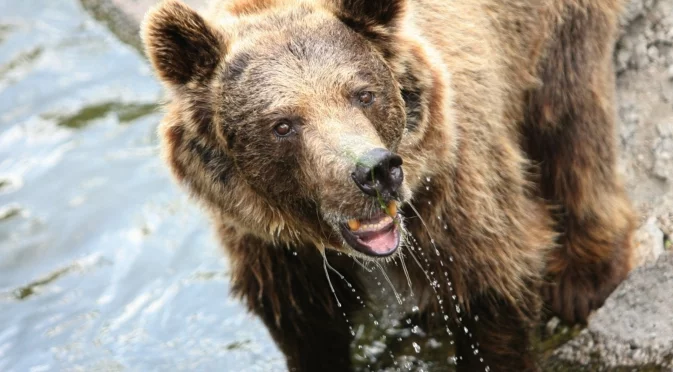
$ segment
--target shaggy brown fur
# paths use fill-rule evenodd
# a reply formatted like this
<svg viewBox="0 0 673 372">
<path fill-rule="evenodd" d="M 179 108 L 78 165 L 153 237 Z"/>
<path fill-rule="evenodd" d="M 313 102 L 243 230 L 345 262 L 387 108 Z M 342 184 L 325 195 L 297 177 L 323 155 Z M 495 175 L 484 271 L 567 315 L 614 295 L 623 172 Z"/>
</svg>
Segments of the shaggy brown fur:
<svg viewBox="0 0 673 372">
<path fill-rule="evenodd" d="M 460 370 L 523 371 L 538 368 L 529 346 L 529 332 L 540 310 L 539 292 L 550 309 L 569 322 L 584 322 L 628 273 L 633 216 L 615 169 L 613 85 L 610 59 L 620 0 L 215 0 L 210 11 L 201 16 L 177 0 L 159 3 L 146 17 L 142 34 L 151 62 L 172 96 L 160 131 L 165 158 L 177 179 L 208 209 L 231 261 L 233 289 L 264 322 L 286 357 L 291 371 L 350 371 L 349 344 L 353 338 L 346 322 L 362 309 L 362 299 L 374 300 L 370 275 L 357 262 L 382 265 L 394 277 L 401 277 L 405 263 L 422 316 L 454 331 Z M 338 230 L 345 220 L 375 215 L 383 201 L 359 191 L 350 176 L 360 156 L 375 148 L 385 148 L 403 157 L 404 181 L 398 193 L 408 239 L 391 259 L 374 261 L 345 244 Z M 373 105 L 364 107 L 353 99 L 363 90 L 376 92 Z M 280 122 L 293 128 L 291 134 L 280 138 L 272 132 Z M 448 322 L 429 313 L 452 314 Z"/>
</svg>

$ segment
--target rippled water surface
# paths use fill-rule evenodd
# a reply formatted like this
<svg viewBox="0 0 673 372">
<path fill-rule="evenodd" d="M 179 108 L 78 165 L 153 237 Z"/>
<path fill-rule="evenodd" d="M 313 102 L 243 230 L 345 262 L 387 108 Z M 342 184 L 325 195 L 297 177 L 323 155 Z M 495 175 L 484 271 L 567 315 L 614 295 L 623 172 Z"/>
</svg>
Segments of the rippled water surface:
<svg viewBox="0 0 673 372">
<path fill-rule="evenodd" d="M 160 117 L 156 105 L 162 92 L 141 55 L 115 39 L 110 32 L 90 18 L 75 0 L 0 1 L 0 229 L 0 371 L 91 370 L 195 370 L 274 371 L 283 369 L 282 358 L 259 321 L 247 314 L 239 303 L 228 297 L 227 267 L 203 216 L 174 185 L 159 158 L 155 131 Z"/>
</svg>

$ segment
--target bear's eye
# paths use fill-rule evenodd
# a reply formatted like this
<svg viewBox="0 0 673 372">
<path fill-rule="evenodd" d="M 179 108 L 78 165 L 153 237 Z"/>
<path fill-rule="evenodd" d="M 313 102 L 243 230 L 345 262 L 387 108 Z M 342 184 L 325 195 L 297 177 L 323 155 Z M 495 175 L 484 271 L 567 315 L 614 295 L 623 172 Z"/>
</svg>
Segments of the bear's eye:
<svg viewBox="0 0 673 372">
<path fill-rule="evenodd" d="M 373 92 L 367 91 L 362 91 L 357 94 L 357 98 L 359 102 L 362 106 L 369 106 L 375 101 L 375 97 Z"/>
<path fill-rule="evenodd" d="M 283 121 L 278 122 L 275 126 L 273 130 L 277 136 L 284 137 L 290 135 L 293 131 L 291 124 L 288 122 L 283 120 Z"/>
</svg>

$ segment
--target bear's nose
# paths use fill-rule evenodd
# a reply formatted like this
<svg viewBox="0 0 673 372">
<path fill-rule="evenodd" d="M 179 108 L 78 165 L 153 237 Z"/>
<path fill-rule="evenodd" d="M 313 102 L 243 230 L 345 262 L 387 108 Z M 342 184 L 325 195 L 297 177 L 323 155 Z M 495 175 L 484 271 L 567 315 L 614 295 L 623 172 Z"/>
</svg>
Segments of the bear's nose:
<svg viewBox="0 0 673 372">
<path fill-rule="evenodd" d="M 390 199 L 397 196 L 397 192 L 403 180 L 402 161 L 401 157 L 383 148 L 376 148 L 363 155 L 358 161 L 355 171 L 351 175 L 356 185 L 366 194 L 372 196 L 378 196 L 386 199 Z"/>
</svg>

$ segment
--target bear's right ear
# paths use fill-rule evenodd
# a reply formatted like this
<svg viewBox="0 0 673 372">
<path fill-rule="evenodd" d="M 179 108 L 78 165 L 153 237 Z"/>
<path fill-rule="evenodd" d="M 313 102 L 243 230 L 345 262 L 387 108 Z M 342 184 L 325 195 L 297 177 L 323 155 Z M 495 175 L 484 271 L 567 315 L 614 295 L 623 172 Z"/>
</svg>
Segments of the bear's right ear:
<svg viewBox="0 0 673 372">
<path fill-rule="evenodd" d="M 201 79 L 210 75 L 214 70 L 226 53 L 226 46 L 223 34 L 211 26 L 196 12 L 178 0 L 164 0 L 148 12 L 143 21 L 142 30 L 142 38 L 146 52 L 154 68 L 157 72 L 161 80 L 173 86 L 181 86 L 194 79 Z"/>
<path fill-rule="evenodd" d="M 337 6 L 338 15 L 349 25 L 360 26 L 355 29 L 365 29 L 378 26 L 389 27 L 394 26 L 401 18 L 406 6 L 406 0 L 334 0 Z"/>
</svg>

